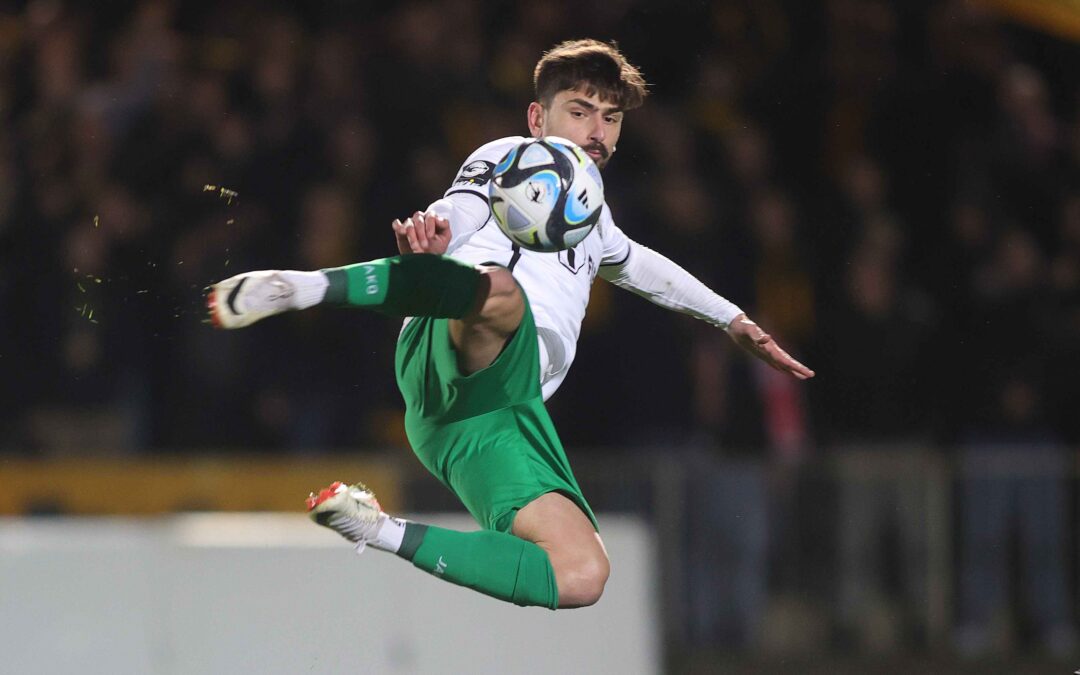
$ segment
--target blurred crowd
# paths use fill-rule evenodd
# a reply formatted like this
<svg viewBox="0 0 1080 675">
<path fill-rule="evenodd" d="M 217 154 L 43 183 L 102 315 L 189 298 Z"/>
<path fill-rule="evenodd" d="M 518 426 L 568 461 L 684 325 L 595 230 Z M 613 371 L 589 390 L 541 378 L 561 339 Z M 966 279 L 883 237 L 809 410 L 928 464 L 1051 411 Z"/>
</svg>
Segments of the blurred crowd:
<svg viewBox="0 0 1080 675">
<path fill-rule="evenodd" d="M 466 155 L 489 139 L 523 133 L 533 65 L 545 48 L 570 37 L 614 38 L 651 83 L 652 98 L 627 118 L 617 154 L 605 173 L 606 194 L 616 220 L 630 237 L 668 255 L 752 315 L 819 375 L 807 385 L 790 381 L 737 353 L 723 333 L 597 283 L 573 373 L 549 406 L 572 455 L 594 446 L 673 446 L 796 465 L 830 448 L 926 443 L 961 448 L 1020 442 L 1055 448 L 1080 441 L 1080 241 L 1080 60 L 1076 46 L 1009 23 L 976 1 L 735 0 L 484 3 L 465 0 L 185 3 L 158 0 L 91 5 L 37 0 L 0 4 L 0 371 L 0 451 L 39 456 L 107 448 L 118 453 L 177 448 L 249 448 L 294 452 L 404 445 L 391 359 L 399 322 L 359 312 L 315 309 L 226 335 L 203 325 L 202 287 L 235 273 L 260 268 L 316 269 L 395 254 L 389 221 L 424 208 L 449 186 Z M 765 500 L 752 473 L 722 491 L 733 500 Z M 765 528 L 744 525 L 745 551 L 761 552 Z M 1047 632 L 1063 625 L 1066 609 L 1045 609 Z M 760 554 L 730 564 L 760 569 Z M 971 607 L 973 623 L 993 609 Z"/>
<path fill-rule="evenodd" d="M 632 237 L 667 254 L 743 307 L 822 374 L 811 386 L 794 386 L 733 353 L 724 335 L 598 286 L 574 376 L 553 404 L 564 436 L 575 446 L 696 437 L 798 457 L 814 442 L 925 437 L 947 440 L 1026 424 L 1077 441 L 1080 425 L 1069 409 L 1080 367 L 1080 191 L 1080 112 L 1071 47 L 1006 25 L 974 4 L 835 0 L 812 8 L 796 2 L 532 3 L 513 8 L 458 0 L 400 3 L 233 4 L 134 2 L 93 9 L 40 0 L 0 15 L 3 129 L 0 133 L 0 306 L 4 311 L 0 356 L 6 378 L 0 444 L 32 451 L 55 444 L 57 416 L 82 412 L 81 424 L 127 448 L 249 445 L 288 448 L 350 446 L 396 440 L 392 414 L 399 407 L 389 365 L 395 322 L 335 312 L 291 317 L 240 335 L 216 335 L 199 323 L 202 286 L 237 272 L 260 267 L 320 268 L 394 253 L 388 221 L 424 207 L 447 187 L 467 153 L 490 138 L 523 132 L 532 66 L 545 47 L 572 35 L 614 36 L 648 76 L 654 95 L 646 107 L 629 115 L 617 158 L 605 179 L 615 218 Z"/>
</svg>

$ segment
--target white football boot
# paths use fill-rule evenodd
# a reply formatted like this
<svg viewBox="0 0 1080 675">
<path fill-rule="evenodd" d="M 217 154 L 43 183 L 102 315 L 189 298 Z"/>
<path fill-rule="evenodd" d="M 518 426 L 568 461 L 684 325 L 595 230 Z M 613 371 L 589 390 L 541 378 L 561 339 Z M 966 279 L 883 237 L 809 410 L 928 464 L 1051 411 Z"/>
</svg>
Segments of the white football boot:
<svg viewBox="0 0 1080 675">
<path fill-rule="evenodd" d="M 314 522 L 334 530 L 343 537 L 356 544 L 357 553 L 362 552 L 367 544 L 375 539 L 383 522 L 388 516 L 382 511 L 373 493 L 362 484 L 346 485 L 341 482 L 335 482 L 318 493 L 311 493 L 306 501 L 309 515 Z"/>
<path fill-rule="evenodd" d="M 217 328 L 232 329 L 244 327 L 270 316 L 294 309 L 296 289 L 278 270 L 264 270 L 239 274 L 210 286 L 207 296 L 207 306 L 212 324 Z"/>
</svg>

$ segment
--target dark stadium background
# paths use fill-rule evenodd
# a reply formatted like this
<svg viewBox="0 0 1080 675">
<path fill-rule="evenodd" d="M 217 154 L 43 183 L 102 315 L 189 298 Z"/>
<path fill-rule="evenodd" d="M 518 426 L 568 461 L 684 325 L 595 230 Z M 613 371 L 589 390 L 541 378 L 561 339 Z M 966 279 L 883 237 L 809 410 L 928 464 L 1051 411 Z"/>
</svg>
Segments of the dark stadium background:
<svg viewBox="0 0 1080 675">
<path fill-rule="evenodd" d="M 70 3 L 0 2 L 0 475 L 9 513 L 122 512 L 103 496 L 72 504 L 35 486 L 34 472 L 89 458 L 78 483 L 92 484 L 117 466 L 151 467 L 196 457 L 250 464 L 367 458 L 393 463 L 402 509 L 456 508 L 452 498 L 419 470 L 405 446 L 391 362 L 399 322 L 360 312 L 314 310 L 225 335 L 203 325 L 202 287 L 251 268 L 324 268 L 396 253 L 389 224 L 438 198 L 472 148 L 495 137 L 524 133 L 532 65 L 547 46 L 572 37 L 613 38 L 652 84 L 647 106 L 630 114 L 604 182 L 615 220 L 630 237 L 671 257 L 756 318 L 819 376 L 808 384 L 785 380 L 738 354 L 721 332 L 597 283 L 573 371 L 549 408 L 597 510 L 635 511 L 662 523 L 667 660 L 674 672 L 710 672 L 720 658 L 733 669 L 784 653 L 829 673 L 860 660 L 987 672 L 1076 665 L 1075 455 L 1080 434 L 1080 9 L 1072 2 L 830 0 L 822 3 L 769 0 L 561 2 Z M 996 498 L 1010 529 L 998 540 L 977 527 Z M 911 552 L 945 552 L 931 579 L 912 569 Z M 946 497 L 934 530 L 921 523 L 926 493 Z M 991 626 L 972 598 L 1001 597 Z M 193 498 L 174 507 L 266 508 L 264 503 L 204 504 Z M 988 550 L 1001 560 L 1000 577 L 978 563 Z M 726 570 L 719 583 L 700 569 Z"/>
</svg>

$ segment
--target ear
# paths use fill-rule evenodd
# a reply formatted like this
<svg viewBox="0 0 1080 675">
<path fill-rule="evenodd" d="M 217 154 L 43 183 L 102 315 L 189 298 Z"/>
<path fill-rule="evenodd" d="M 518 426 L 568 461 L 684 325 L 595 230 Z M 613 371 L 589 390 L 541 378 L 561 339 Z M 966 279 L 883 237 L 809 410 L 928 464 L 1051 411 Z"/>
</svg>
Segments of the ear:
<svg viewBox="0 0 1080 675">
<path fill-rule="evenodd" d="M 527 119 L 530 135 L 535 138 L 540 138 L 543 134 L 544 121 L 546 112 L 543 106 L 538 102 L 533 101 L 529 106 L 527 112 Z"/>
</svg>

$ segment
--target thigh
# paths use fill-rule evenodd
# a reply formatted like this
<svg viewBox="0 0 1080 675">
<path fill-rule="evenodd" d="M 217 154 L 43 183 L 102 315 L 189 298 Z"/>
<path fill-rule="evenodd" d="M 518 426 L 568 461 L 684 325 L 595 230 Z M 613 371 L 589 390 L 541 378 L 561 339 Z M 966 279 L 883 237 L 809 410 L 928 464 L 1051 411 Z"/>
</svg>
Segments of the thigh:
<svg viewBox="0 0 1080 675">
<path fill-rule="evenodd" d="M 437 462 L 445 476 L 445 481 L 483 527 L 509 533 L 520 510 L 547 493 L 560 493 L 572 502 L 594 530 L 595 518 L 576 481 L 564 452 L 541 406 L 509 409 L 460 425 L 458 442 L 443 446 L 449 448 L 445 461 Z"/>
<path fill-rule="evenodd" d="M 413 444 L 447 425 L 477 417 L 540 398 L 538 343 L 535 322 L 526 302 L 524 315 L 516 332 L 502 347 L 501 352 L 487 367 L 475 372 L 466 372 L 461 369 L 451 334 L 450 320 L 426 317 L 415 317 L 406 324 L 397 342 L 395 364 L 397 381 L 406 405 L 406 428 Z"/>
<path fill-rule="evenodd" d="M 519 510 L 512 524 L 512 534 L 537 544 L 549 554 L 553 567 L 557 570 L 581 560 L 606 559 L 607 553 L 591 518 L 591 511 L 587 517 L 581 506 L 567 495 L 555 492 L 551 492 L 539 496 Z"/>
<path fill-rule="evenodd" d="M 519 328 L 526 313 L 525 296 L 508 269 L 493 266 L 484 268 L 481 280 L 486 290 L 482 306 L 478 311 L 464 318 L 449 320 L 448 325 L 451 342 L 457 355 L 457 364 L 460 371 L 467 375 L 489 367 L 503 351 L 507 343 Z"/>
<path fill-rule="evenodd" d="M 565 494 L 595 526 L 595 519 L 576 482 L 554 426 L 543 404 L 539 379 L 538 337 L 528 301 L 519 328 L 493 363 L 480 371 L 466 374 L 460 370 L 447 319 L 415 318 L 407 324 L 398 340 L 396 362 L 398 383 L 406 404 L 405 426 L 411 446 L 422 463 L 456 494 L 483 527 L 508 532 L 517 512 L 541 495 L 554 492 Z"/>
</svg>

